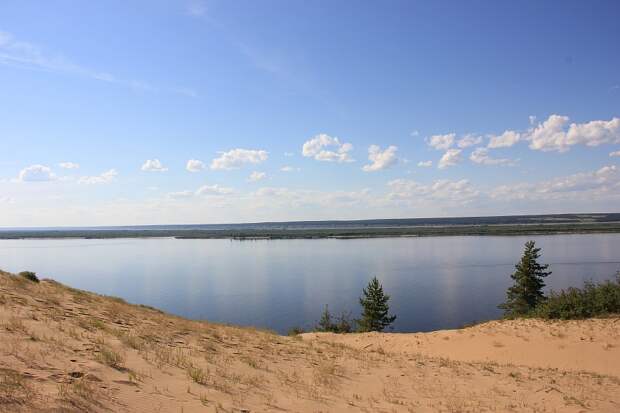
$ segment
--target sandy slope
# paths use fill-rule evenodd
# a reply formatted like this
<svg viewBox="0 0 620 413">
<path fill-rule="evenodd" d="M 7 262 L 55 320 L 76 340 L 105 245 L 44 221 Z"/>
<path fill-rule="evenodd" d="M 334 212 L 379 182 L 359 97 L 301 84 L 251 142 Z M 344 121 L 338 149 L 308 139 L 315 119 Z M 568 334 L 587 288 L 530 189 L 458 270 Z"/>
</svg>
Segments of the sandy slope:
<svg viewBox="0 0 620 413">
<path fill-rule="evenodd" d="M 120 300 L 75 290 L 50 281 L 35 284 L 0 272 L 0 411 L 238 412 L 243 411 L 363 412 L 495 411 L 620 412 L 620 344 L 618 319 L 563 323 L 547 323 L 539 321 L 492 322 L 466 329 L 422 334 L 371 334 L 343 336 L 316 334 L 285 338 L 268 332 L 184 320 L 149 308 L 129 305 Z"/>
</svg>

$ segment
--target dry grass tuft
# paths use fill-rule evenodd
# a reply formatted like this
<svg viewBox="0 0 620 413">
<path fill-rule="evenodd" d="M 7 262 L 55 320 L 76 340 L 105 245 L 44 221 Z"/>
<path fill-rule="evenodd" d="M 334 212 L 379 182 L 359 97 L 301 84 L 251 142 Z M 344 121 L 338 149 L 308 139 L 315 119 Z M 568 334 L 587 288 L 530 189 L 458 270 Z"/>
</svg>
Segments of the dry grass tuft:
<svg viewBox="0 0 620 413">
<path fill-rule="evenodd" d="M 0 411 L 2 406 L 19 405 L 27 404 L 36 394 L 34 389 L 21 374 L 16 371 L 9 369 L 0 368 Z"/>
<path fill-rule="evenodd" d="M 96 358 L 100 363 L 119 370 L 123 369 L 125 358 L 121 353 L 105 345 L 99 345 L 99 351 Z"/>
</svg>

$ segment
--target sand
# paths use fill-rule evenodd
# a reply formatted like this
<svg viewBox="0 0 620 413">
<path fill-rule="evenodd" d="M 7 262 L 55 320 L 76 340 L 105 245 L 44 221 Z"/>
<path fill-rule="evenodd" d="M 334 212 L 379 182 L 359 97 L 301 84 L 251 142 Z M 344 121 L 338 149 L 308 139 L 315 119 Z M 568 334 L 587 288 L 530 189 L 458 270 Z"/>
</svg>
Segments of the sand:
<svg viewBox="0 0 620 413">
<path fill-rule="evenodd" d="M 76 290 L 48 280 L 37 284 L 0 272 L 0 411 L 13 412 L 248 412 L 477 412 L 481 411 L 550 412 L 620 412 L 620 318 L 559 322 L 536 320 L 494 321 L 463 329 L 411 334 L 307 334 L 287 338 L 268 331 L 186 320 L 146 307 L 131 305 L 118 299 Z"/>
</svg>

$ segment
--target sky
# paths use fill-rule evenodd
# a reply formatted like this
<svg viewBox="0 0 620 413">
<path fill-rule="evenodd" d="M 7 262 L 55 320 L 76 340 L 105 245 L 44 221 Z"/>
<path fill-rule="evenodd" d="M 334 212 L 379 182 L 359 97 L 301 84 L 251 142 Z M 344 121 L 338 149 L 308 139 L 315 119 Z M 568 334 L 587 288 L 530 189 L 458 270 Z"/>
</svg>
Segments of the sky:
<svg viewBox="0 0 620 413">
<path fill-rule="evenodd" d="M 223 223 L 302 220 L 389 218 L 597 212 L 620 212 L 620 2 L 614 1 L 353 1 L 240 0 L 56 1 L 4 0 L 0 3 L 0 227 Z"/>
</svg>

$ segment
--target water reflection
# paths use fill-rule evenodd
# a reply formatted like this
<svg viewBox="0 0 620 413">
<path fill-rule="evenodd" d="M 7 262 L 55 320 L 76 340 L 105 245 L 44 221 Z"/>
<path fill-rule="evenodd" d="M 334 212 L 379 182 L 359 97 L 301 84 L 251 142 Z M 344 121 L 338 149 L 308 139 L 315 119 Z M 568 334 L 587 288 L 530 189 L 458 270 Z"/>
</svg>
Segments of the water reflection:
<svg viewBox="0 0 620 413">
<path fill-rule="evenodd" d="M 532 237 L 436 237 L 344 240 L 289 240 L 246 242 L 222 240 L 131 239 L 124 240 L 0 240 L 0 267 L 10 271 L 31 270 L 75 287 L 123 297 L 129 301 L 151 305 L 186 317 L 270 328 L 283 332 L 294 326 L 311 327 L 319 317 L 325 303 L 334 312 L 352 310 L 356 316 L 361 289 L 374 274 L 380 279 L 391 299 L 392 311 L 398 315 L 394 328 L 398 331 L 415 331 L 457 327 L 471 321 L 498 317 L 500 313 L 496 307 L 504 298 L 504 292 L 510 282 L 509 277 L 526 241 Z M 547 279 L 549 287 L 557 289 L 580 284 L 587 279 L 601 280 L 611 278 L 620 268 L 619 234 L 599 235 L 566 235 L 533 237 L 543 247 L 543 262 L 552 264 L 553 274 Z"/>
</svg>

